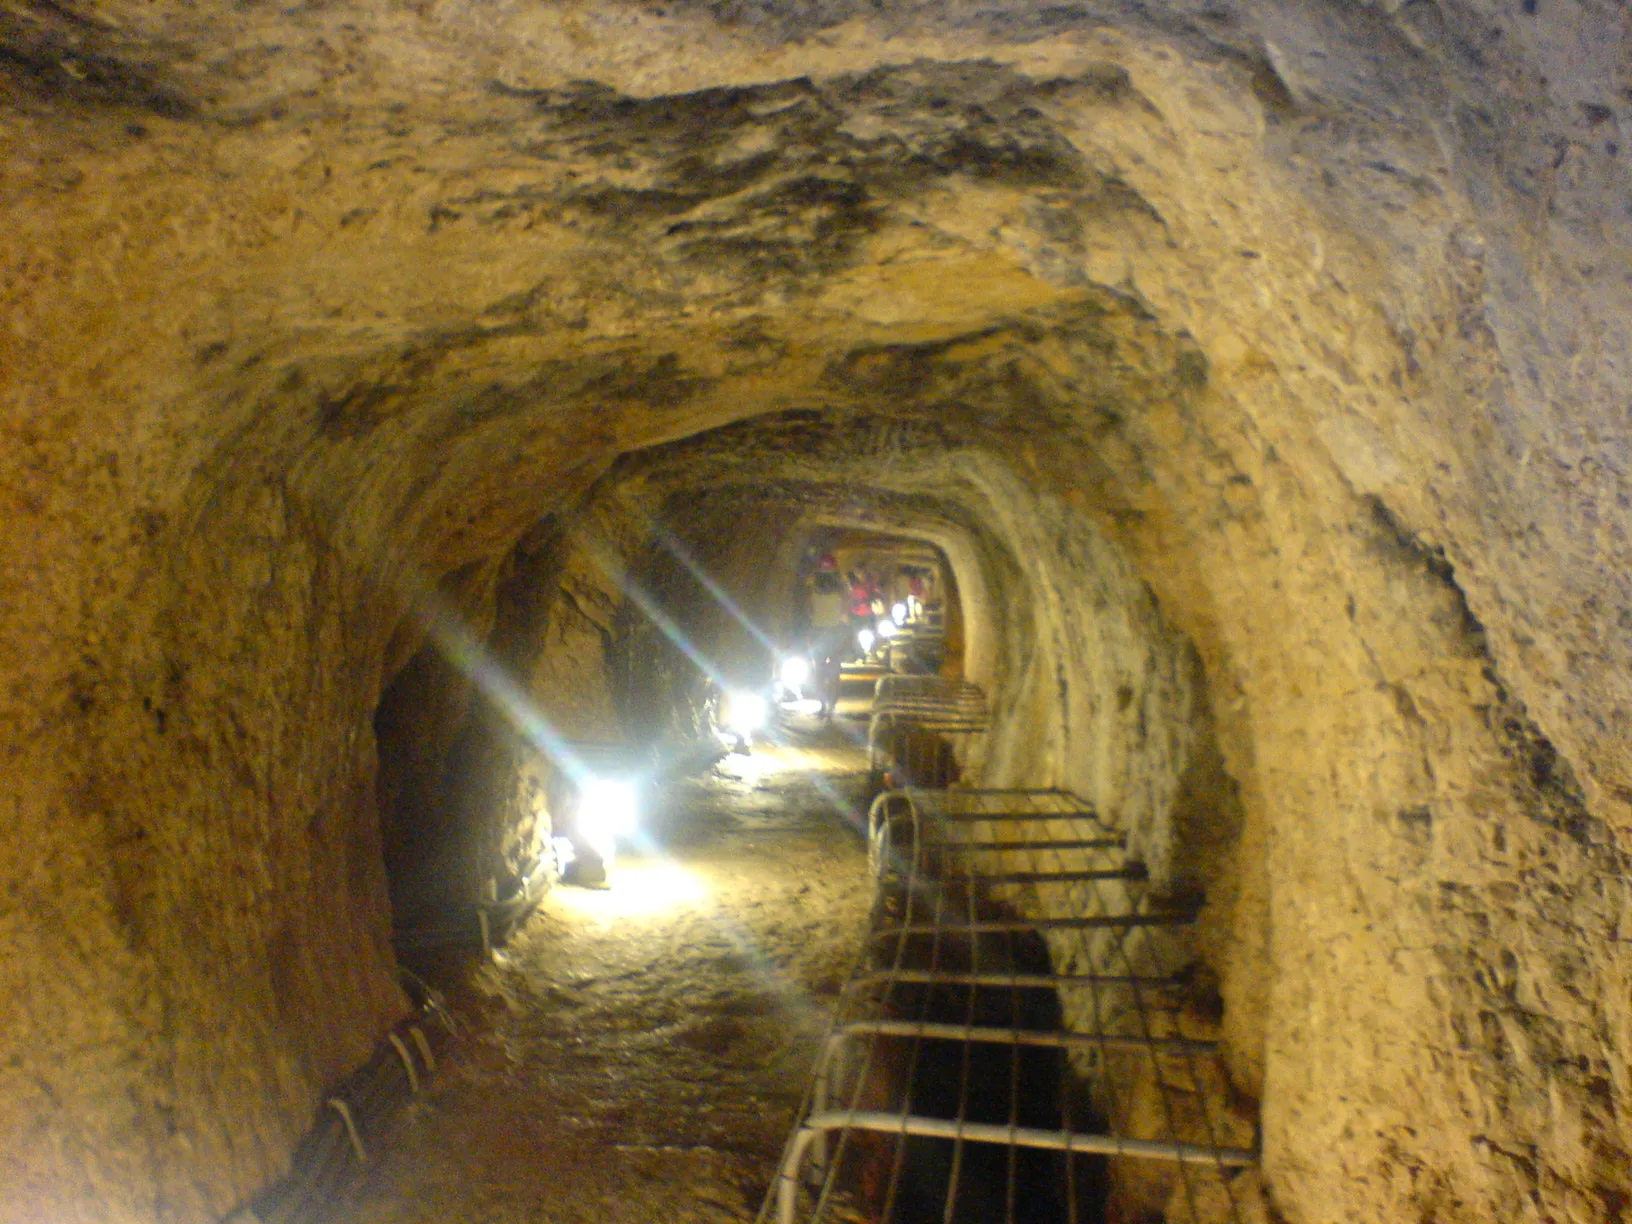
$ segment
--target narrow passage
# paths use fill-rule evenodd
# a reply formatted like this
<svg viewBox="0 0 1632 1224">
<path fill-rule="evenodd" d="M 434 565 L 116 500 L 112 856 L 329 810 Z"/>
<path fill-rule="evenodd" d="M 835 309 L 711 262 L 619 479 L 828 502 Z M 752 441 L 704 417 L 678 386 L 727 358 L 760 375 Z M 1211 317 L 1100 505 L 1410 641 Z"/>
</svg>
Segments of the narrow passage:
<svg viewBox="0 0 1632 1224">
<path fill-rule="evenodd" d="M 648 823 L 653 845 L 624 857 L 607 891 L 559 886 L 493 964 L 465 964 L 440 982 L 463 1029 L 451 1061 L 396 1127 L 391 1146 L 336 1215 L 361 1224 L 641 1224 L 752 1220 L 774 1171 L 820 1041 L 864 927 L 871 890 L 864 842 L 848 823 L 865 785 L 865 757 L 840 730 L 799 719 L 788 745 L 728 758 L 707 775 L 670 785 Z"/>
</svg>

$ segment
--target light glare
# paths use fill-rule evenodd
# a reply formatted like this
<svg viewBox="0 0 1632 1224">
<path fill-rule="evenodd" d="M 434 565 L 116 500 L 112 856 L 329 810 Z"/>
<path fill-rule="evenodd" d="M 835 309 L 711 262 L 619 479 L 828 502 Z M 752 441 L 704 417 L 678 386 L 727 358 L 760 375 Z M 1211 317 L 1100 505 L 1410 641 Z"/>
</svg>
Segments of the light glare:
<svg viewBox="0 0 1632 1224">
<path fill-rule="evenodd" d="M 749 736 L 763 728 L 768 718 L 768 710 L 764 698 L 752 692 L 735 692 L 728 695 L 727 727 L 738 735 Z"/>
<path fill-rule="evenodd" d="M 591 779 L 584 784 L 580 793 L 579 816 L 591 829 L 612 839 L 633 835 L 638 823 L 638 799 L 635 787 L 629 782 L 611 779 Z"/>
<path fill-rule="evenodd" d="M 810 661 L 803 656 L 791 656 L 783 660 L 780 670 L 781 683 L 785 688 L 798 691 L 810 680 Z"/>
</svg>

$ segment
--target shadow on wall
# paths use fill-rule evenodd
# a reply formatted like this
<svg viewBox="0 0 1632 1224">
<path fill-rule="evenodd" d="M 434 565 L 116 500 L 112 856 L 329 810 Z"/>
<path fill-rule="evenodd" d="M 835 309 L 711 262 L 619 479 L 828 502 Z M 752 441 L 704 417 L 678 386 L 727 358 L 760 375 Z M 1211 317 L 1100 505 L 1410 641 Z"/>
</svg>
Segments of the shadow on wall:
<svg viewBox="0 0 1632 1224">
<path fill-rule="evenodd" d="M 470 712 L 472 684 L 434 648 L 428 645 L 416 652 L 384 689 L 373 720 L 378 757 L 377 797 L 394 928 L 410 926 L 441 904 L 439 863 L 456 836 L 449 808 L 442 802 L 447 756 Z"/>
<path fill-rule="evenodd" d="M 490 598 L 449 601 L 454 607 L 490 606 L 488 617 L 467 613 L 461 628 L 479 638 L 486 632 L 486 649 L 455 660 L 442 637 L 433 632 L 385 687 L 374 717 L 379 767 L 378 801 L 394 926 L 398 933 L 446 928 L 448 935 L 469 936 L 476 904 L 514 894 L 538 869 L 548 845 L 548 821 L 542 798 L 545 782 L 537 751 L 500 684 L 531 695 L 525 680 L 544 645 L 545 630 L 563 563 L 562 535 L 553 520 L 545 520 L 518 544 L 493 576 Z"/>
<path fill-rule="evenodd" d="M 607 653 L 613 694 L 621 726 L 632 741 L 651 745 L 659 760 L 684 759 L 709 737 L 707 708 L 711 683 L 762 689 L 769 681 L 775 660 L 774 637 L 782 626 L 788 576 L 778 564 L 782 557 L 776 542 L 790 538 L 801 511 L 794 504 L 760 507 L 750 532 L 742 506 L 725 497 L 692 494 L 673 497 L 664 507 L 631 572 L 629 596 L 619 609 Z"/>
<path fill-rule="evenodd" d="M 632 739 L 644 743 L 676 746 L 697 741 L 706 736 L 709 677 L 675 638 L 635 601 L 626 601 L 618 611 L 607 653 L 607 665 L 618 721 Z M 669 618 L 687 619 L 683 610 L 706 598 L 706 591 L 674 556 L 654 546 L 649 552 L 639 580 L 646 597 Z"/>
<path fill-rule="evenodd" d="M 1244 821 L 1238 783 L 1228 773 L 1218 745 L 1203 666 L 1197 653 L 1186 644 L 1183 657 L 1190 673 L 1189 750 L 1180 769 L 1171 798 L 1165 836 L 1166 864 L 1160 877 L 1166 890 L 1174 899 L 1198 905 L 1210 897 L 1217 905 L 1221 874 L 1230 867 Z"/>
</svg>

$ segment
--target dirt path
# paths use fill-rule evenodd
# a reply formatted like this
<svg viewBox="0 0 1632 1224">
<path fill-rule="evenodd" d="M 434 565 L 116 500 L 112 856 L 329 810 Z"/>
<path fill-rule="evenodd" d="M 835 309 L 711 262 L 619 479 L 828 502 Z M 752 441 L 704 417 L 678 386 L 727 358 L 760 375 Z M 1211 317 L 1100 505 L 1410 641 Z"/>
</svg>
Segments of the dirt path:
<svg viewBox="0 0 1632 1224">
<path fill-rule="evenodd" d="M 869 896 L 864 843 L 841 814 L 859 798 L 861 755 L 835 747 L 844 737 L 805 726 L 792 747 L 729 759 L 710 776 L 674 785 L 650 823 L 655 845 L 622 861 L 609 891 L 557 888 L 496 964 L 475 966 L 455 987 L 454 1004 L 468 1023 L 455 1057 L 398 1126 L 395 1143 L 340 1215 L 366 1224 L 662 1224 L 751 1220 L 771 1179 L 825 1025 L 863 928 Z"/>
</svg>

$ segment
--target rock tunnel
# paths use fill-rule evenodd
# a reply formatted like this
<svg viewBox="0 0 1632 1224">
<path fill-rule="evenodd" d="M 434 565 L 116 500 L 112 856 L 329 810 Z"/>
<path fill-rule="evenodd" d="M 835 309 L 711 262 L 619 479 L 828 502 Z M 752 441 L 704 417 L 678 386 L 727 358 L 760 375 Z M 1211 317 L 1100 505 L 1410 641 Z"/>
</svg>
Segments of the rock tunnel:
<svg viewBox="0 0 1632 1224">
<path fill-rule="evenodd" d="M 630 589 L 650 591 L 710 653 L 742 650 L 737 624 L 688 582 L 684 556 L 775 629 L 799 549 L 820 529 L 868 530 L 933 546 L 957 577 L 965 671 L 992 695 L 986 781 L 1069 788 L 1127 830 L 1161 880 L 1203 899 L 1194 954 L 1216 981 L 1231 1084 L 1259 1113 L 1263 1219 L 1281 1221 L 1620 1221 L 1632 1200 L 1632 891 L 1632 543 L 1632 183 L 1622 127 L 1632 109 L 1632 10 L 1611 0 L 1187 0 L 1165 5 L 1081 2 L 325 0 L 284 4 L 9 0 L 0 9 L 2 255 L 0 717 L 7 836 L 0 921 L 0 1217 L 8 1221 L 218 1221 L 282 1175 L 321 1102 L 405 1013 L 392 916 L 448 912 L 518 865 L 527 770 L 471 659 L 572 734 L 679 735 L 695 681 Z"/>
</svg>

